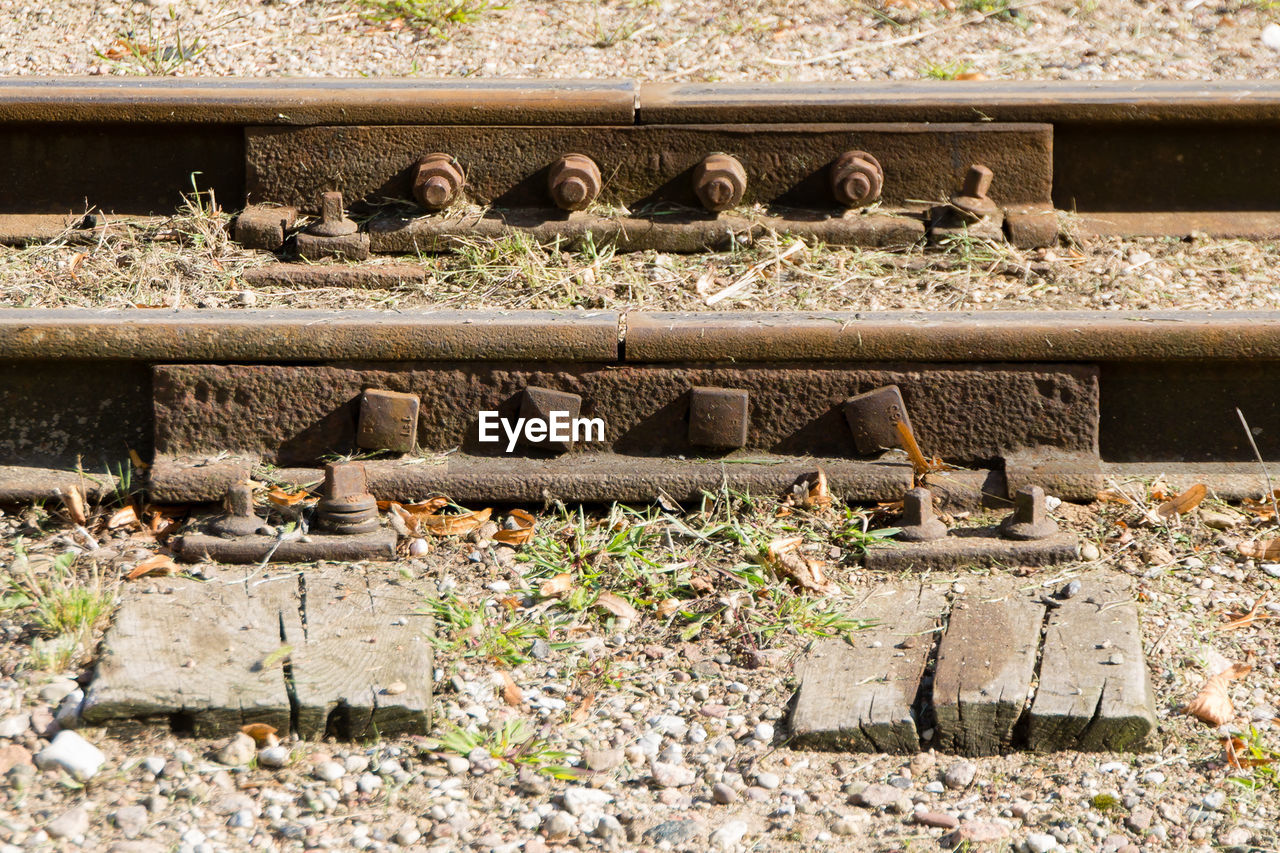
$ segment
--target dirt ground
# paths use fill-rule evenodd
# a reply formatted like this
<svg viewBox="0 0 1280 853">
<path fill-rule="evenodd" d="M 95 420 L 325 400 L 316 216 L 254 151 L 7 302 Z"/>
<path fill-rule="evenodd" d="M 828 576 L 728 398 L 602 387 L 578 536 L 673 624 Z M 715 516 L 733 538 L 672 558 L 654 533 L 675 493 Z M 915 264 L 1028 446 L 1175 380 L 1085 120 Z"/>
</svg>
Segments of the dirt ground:
<svg viewBox="0 0 1280 853">
<path fill-rule="evenodd" d="M 566 845 L 583 849 L 934 850 L 949 830 L 921 825 L 915 814 L 949 816 L 999 850 L 1276 849 L 1280 782 L 1275 771 L 1278 643 L 1274 596 L 1280 565 L 1242 554 L 1276 527 L 1270 502 L 1231 507 L 1212 499 L 1167 520 L 1153 511 L 1171 496 L 1160 481 L 1117 483 L 1092 506 L 1060 504 L 1053 514 L 1085 542 L 1081 562 L 1021 574 L 1026 585 L 1051 591 L 1106 567 L 1133 576 L 1159 722 L 1146 751 L 1135 754 L 1022 754 L 966 759 L 929 752 L 899 757 L 791 749 L 785 711 L 795 686 L 794 664 L 814 640 L 864 629 L 857 612 L 868 591 L 896 579 L 857 569 L 856 555 L 896 520 L 891 510 L 784 508 L 778 498 L 721 494 L 692 509 L 616 508 L 604 514 L 553 506 L 537 514 L 529 542 L 513 547 L 496 541 L 497 523 L 442 538 L 428 537 L 386 570 L 436 578 L 438 716 L 432 737 L 385 738 L 362 744 L 284 742 L 284 767 L 269 767 L 251 748 L 238 760 L 218 753 L 228 742 L 176 737 L 162 730 L 125 740 L 91 728 L 79 733 L 105 752 L 105 766 L 83 785 L 57 767 L 29 767 L 62 724 L 76 727 L 74 690 L 87 684 L 103 619 L 68 645 L 45 624 L 61 589 L 91 589 L 110 599 L 148 578 L 121 580 L 157 551 L 156 537 L 120 514 L 124 494 L 75 527 L 60 507 L 17 509 L 0 519 L 12 581 L 0 624 L 8 639 L 0 658 L 0 761 L 7 762 L 0 791 L 0 849 L 69 848 L 118 850 L 391 849 L 537 851 Z M 821 596 L 789 585 L 762 554 L 771 541 L 802 536 L 804 552 L 822 561 L 839 591 Z M 1227 685 L 1229 723 L 1217 730 L 1183 711 L 1213 675 L 1235 662 L 1252 668 Z M 922 581 L 954 594 L 981 581 L 982 571 L 926 574 Z M 866 786 L 888 784 L 901 795 L 872 809 L 852 804 Z M 961 527 L 999 518 L 997 514 L 948 517 Z"/>
</svg>

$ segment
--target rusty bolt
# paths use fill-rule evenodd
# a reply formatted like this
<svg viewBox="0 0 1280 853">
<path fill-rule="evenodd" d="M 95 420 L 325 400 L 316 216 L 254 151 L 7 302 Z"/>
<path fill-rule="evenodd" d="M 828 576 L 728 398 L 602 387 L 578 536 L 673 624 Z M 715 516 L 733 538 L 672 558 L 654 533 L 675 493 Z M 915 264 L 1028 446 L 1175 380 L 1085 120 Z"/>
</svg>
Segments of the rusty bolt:
<svg viewBox="0 0 1280 853">
<path fill-rule="evenodd" d="M 601 174 L 596 164 L 589 156 L 578 154 L 568 154 L 552 165 L 549 174 L 549 192 L 556 206 L 566 211 L 577 211 L 585 209 L 598 197 L 601 189 Z"/>
<path fill-rule="evenodd" d="M 704 208 L 710 211 L 717 212 L 725 211 L 739 204 L 745 191 L 747 180 L 745 171 L 741 163 L 735 158 L 726 154 L 718 153 L 707 156 L 695 169 L 693 175 L 694 190 Z"/>
<path fill-rule="evenodd" d="M 364 464 L 360 462 L 328 463 L 325 468 L 324 495 L 316 504 L 317 519 L 321 527 L 338 534 L 357 534 L 378 530 L 379 522 L 376 501 L 367 491 L 367 478 Z"/>
<path fill-rule="evenodd" d="M 424 156 L 418 163 L 413 184 L 413 194 L 420 204 L 430 210 L 442 210 L 457 200 L 465 181 L 463 174 L 454 158 L 445 153 L 434 153 Z"/>
<path fill-rule="evenodd" d="M 334 191 L 321 193 L 320 198 L 321 220 L 308 228 L 310 234 L 323 237 L 340 237 L 355 233 L 358 229 L 357 224 L 345 215 L 343 207 L 343 197 L 341 192 Z"/>
<path fill-rule="evenodd" d="M 1027 486 L 1020 488 L 1015 496 L 1015 510 L 1000 526 L 1000 532 L 1003 537 L 1018 540 L 1034 540 L 1048 537 L 1058 532 L 1058 526 L 1048 515 L 1044 491 L 1040 486 Z"/>
<path fill-rule="evenodd" d="M 215 533 L 226 536 L 248 536 L 257 534 L 267 527 L 255 511 L 251 488 L 246 484 L 238 484 L 230 487 L 224 500 L 225 514 L 213 523 L 212 528 Z"/>
<path fill-rule="evenodd" d="M 960 192 L 952 196 L 950 204 L 966 218 L 974 221 L 997 215 L 998 209 L 995 204 L 987 195 L 993 179 L 993 171 L 984 165 L 970 165 L 967 172 Z"/>
<path fill-rule="evenodd" d="M 936 540 L 945 537 L 948 531 L 946 525 L 934 516 L 932 493 L 926 488 L 912 488 L 905 493 L 903 503 L 903 516 L 898 537 L 905 541 L 915 542 Z"/>
<path fill-rule="evenodd" d="M 862 151 L 850 151 L 842 154 L 831 167 L 830 177 L 832 193 L 841 205 L 852 208 L 867 206 L 879 199 L 883 186 L 883 170 L 877 160 L 870 154 Z"/>
</svg>

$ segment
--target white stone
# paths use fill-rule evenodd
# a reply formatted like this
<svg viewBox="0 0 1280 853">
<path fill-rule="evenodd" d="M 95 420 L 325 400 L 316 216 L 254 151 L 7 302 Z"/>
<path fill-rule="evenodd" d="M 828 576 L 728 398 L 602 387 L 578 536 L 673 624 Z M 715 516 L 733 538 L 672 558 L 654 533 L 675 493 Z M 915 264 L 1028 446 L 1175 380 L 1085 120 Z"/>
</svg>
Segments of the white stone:
<svg viewBox="0 0 1280 853">
<path fill-rule="evenodd" d="M 357 787 L 360 792 L 366 794 L 371 793 L 379 789 L 383 786 L 383 780 L 378 776 L 371 773 L 364 773 L 358 778 Z"/>
<path fill-rule="evenodd" d="M 11 716 L 0 721 L 0 737 L 7 738 L 16 738 L 26 733 L 30 726 L 30 716 L 27 714 L 18 714 L 20 715 Z"/>
<path fill-rule="evenodd" d="M 762 722 L 755 726 L 754 731 L 754 735 L 757 739 L 767 743 L 772 741 L 775 732 L 773 724 Z"/>
<path fill-rule="evenodd" d="M 35 763 L 42 769 L 57 766 L 65 770 L 79 781 L 87 781 L 97 774 L 105 762 L 105 755 L 95 746 L 74 731 L 63 731 L 58 734 L 50 745 L 35 755 Z"/>
<path fill-rule="evenodd" d="M 265 768 L 273 769 L 285 767 L 289 762 L 290 753 L 287 747 L 278 745 L 276 746 L 265 747 L 258 752 L 258 765 Z"/>
<path fill-rule="evenodd" d="M 1028 853 L 1049 853 L 1054 850 L 1059 848 L 1059 844 L 1057 840 L 1053 835 L 1046 833 L 1032 833 L 1026 839 L 1024 845 Z"/>
<path fill-rule="evenodd" d="M 47 824 L 44 828 L 48 835 L 54 838 L 60 838 L 73 839 L 86 833 L 90 827 L 90 819 L 84 807 L 77 806 L 59 816 Z"/>
<path fill-rule="evenodd" d="M 578 829 L 577 821 L 568 813 L 560 811 L 555 811 L 546 818 L 543 824 L 543 830 L 548 840 L 563 840 Z"/>
<path fill-rule="evenodd" d="M 675 788 L 693 785 L 697 778 L 695 772 L 687 767 L 654 760 L 651 764 L 651 773 L 654 783 L 663 788 Z"/>
<path fill-rule="evenodd" d="M 154 776 L 158 776 L 165 766 L 165 761 L 162 757 L 156 756 L 148 756 L 142 760 L 141 765 L 147 772 Z"/>
<path fill-rule="evenodd" d="M 411 824 L 405 824 L 393 837 L 393 841 L 402 846 L 409 846 L 415 844 L 422 836 L 421 832 Z"/>
<path fill-rule="evenodd" d="M 345 775 L 345 769 L 342 765 L 335 761 L 325 761 L 317 765 L 314 769 L 313 773 L 317 778 L 327 782 L 333 782 L 341 778 Z"/>
<path fill-rule="evenodd" d="M 68 679 L 58 679 L 44 686 L 39 692 L 39 698 L 44 702 L 54 706 L 58 705 L 63 699 L 78 687 L 75 681 Z"/>
<path fill-rule="evenodd" d="M 80 728 L 81 723 L 80 709 L 84 700 L 84 693 L 82 689 L 76 688 L 66 695 L 61 701 L 55 714 L 55 719 L 61 729 L 66 729 Z"/>
<path fill-rule="evenodd" d="M 230 766 L 239 766 L 247 764 L 257 755 L 256 743 L 252 737 L 240 731 L 235 735 L 223 746 L 214 753 L 214 759 L 220 763 Z"/>
<path fill-rule="evenodd" d="M 574 786 L 566 789 L 562 796 L 563 805 L 566 811 L 573 816 L 579 816 L 589 810 L 596 810 L 613 801 L 614 797 L 603 790 L 578 786 Z"/>
<path fill-rule="evenodd" d="M 1280 25 L 1274 23 L 1270 23 L 1262 30 L 1260 38 L 1264 45 L 1274 50 L 1280 50 Z"/>
<path fill-rule="evenodd" d="M 758 786 L 767 790 L 774 790 L 778 788 L 781 783 L 781 781 L 778 775 L 770 772 L 760 772 L 755 775 L 755 781 Z"/>
<path fill-rule="evenodd" d="M 749 828 L 745 821 L 735 820 L 727 823 L 713 832 L 710 838 L 711 847 L 721 850 L 727 850 L 738 844 L 745 835 Z"/>
</svg>

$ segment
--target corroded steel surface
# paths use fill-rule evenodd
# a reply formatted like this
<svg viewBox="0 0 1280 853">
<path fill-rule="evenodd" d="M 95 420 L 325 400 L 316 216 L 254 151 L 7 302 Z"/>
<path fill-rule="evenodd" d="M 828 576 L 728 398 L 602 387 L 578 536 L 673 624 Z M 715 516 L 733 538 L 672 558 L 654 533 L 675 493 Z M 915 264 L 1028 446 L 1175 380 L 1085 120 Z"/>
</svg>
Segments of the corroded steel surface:
<svg viewBox="0 0 1280 853">
<path fill-rule="evenodd" d="M 476 238 L 499 240 L 513 236 L 525 237 L 545 246 L 555 245 L 562 250 L 580 250 L 585 246 L 613 245 L 618 251 L 652 251 L 694 253 L 709 250 L 724 251 L 770 234 L 787 235 L 825 244 L 904 249 L 922 242 L 925 236 L 924 220 L 903 215 L 817 215 L 803 218 L 772 216 L 744 217 L 725 214 L 716 217 L 673 214 L 650 218 L 627 216 L 607 217 L 582 213 L 563 218 L 536 211 L 489 211 L 482 215 L 474 215 L 404 219 L 388 217 L 373 220 L 369 225 L 370 248 L 377 253 L 417 254 L 449 251 L 475 242 Z"/>
<path fill-rule="evenodd" d="M 1048 81 L 856 81 L 797 83 L 644 83 L 639 87 L 638 123 L 692 123 L 780 121 L 926 121 L 937 122 L 974 120 L 1071 122 L 1280 121 L 1280 82 L 1253 80 L 1243 83 L 1239 81 L 1106 81 L 1088 82 Z"/>
<path fill-rule="evenodd" d="M 627 315 L 626 359 L 635 362 L 758 361 L 781 360 L 814 361 L 855 360 L 1161 362 L 1256 360 L 1280 360 L 1280 312 L 1175 312 L 1119 311 L 989 312 L 811 312 L 773 313 L 742 312 L 707 314 L 633 312 Z"/>
<path fill-rule="evenodd" d="M 93 77 L 0 78 L 0 122 L 176 124 L 280 125 L 381 123 L 393 124 L 632 124 L 637 86 L 628 80 L 608 81 L 364 79 L 261 79 L 229 78 L 201 79 Z"/>
<path fill-rule="evenodd" d="M 604 441 L 581 446 L 582 451 L 611 450 L 640 457 L 718 455 L 690 440 L 689 422 L 691 391 L 698 387 L 729 388 L 750 393 L 746 449 L 793 456 L 852 457 L 858 455 L 842 409 L 846 398 L 891 383 L 901 388 L 917 438 L 926 451 L 957 463 L 992 460 L 1013 449 L 1048 446 L 1071 452 L 1097 451 L 1097 370 L 1085 365 L 761 365 L 748 367 L 575 365 L 550 362 L 535 366 L 446 364 L 388 369 L 384 366 L 165 365 L 154 368 L 156 450 L 173 455 L 212 454 L 219 450 L 256 454 L 276 465 L 312 464 L 326 454 L 351 452 L 357 445 L 357 422 L 362 390 L 372 387 L 411 393 L 420 398 L 418 442 L 426 450 L 440 452 L 459 447 L 471 454 L 504 456 L 506 442 L 486 443 L 478 441 L 479 412 L 489 410 L 509 419 L 527 415 L 525 388 L 546 389 L 581 396 L 581 415 L 605 420 Z"/>
<path fill-rule="evenodd" d="M 601 191 L 601 202 L 628 205 L 676 204 L 701 209 L 694 187 L 695 171 L 709 153 L 722 152 L 738 159 L 746 172 L 745 202 L 834 209 L 842 206 L 830 191 L 829 168 L 847 150 L 857 149 L 872 153 L 884 169 L 883 203 L 900 206 L 911 200 L 944 200 L 961 183 L 970 164 L 984 163 L 997 173 L 990 194 L 1000 203 L 1030 204 L 1048 202 L 1052 180 L 1052 134 L 1049 125 L 970 122 L 953 124 L 839 124 L 642 127 L 266 127 L 246 131 L 246 188 L 251 203 L 272 202 L 314 210 L 320 193 L 340 189 L 349 203 L 412 198 L 412 182 L 418 160 L 428 152 L 448 152 L 458 160 L 466 179 L 465 196 L 471 201 L 505 208 L 554 207 L 548 191 L 548 176 L 557 159 L 570 151 L 591 157 L 607 179 Z"/>
<path fill-rule="evenodd" d="M 323 361 L 345 359 L 404 361 L 457 359 L 486 360 L 611 360 L 616 359 L 619 316 L 613 312 L 508 311 L 482 312 L 447 311 L 410 313 L 367 311 L 275 310 L 253 311 L 58 310 L 0 309 L 0 359 L 51 361 L 67 359 L 94 361 Z"/>
</svg>

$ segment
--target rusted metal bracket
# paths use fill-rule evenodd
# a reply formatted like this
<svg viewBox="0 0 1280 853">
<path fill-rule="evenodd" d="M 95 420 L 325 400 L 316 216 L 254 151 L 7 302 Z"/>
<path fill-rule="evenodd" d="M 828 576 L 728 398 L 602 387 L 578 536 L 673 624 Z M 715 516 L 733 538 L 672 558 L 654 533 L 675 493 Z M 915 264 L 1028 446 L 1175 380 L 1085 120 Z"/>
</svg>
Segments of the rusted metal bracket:
<svg viewBox="0 0 1280 853">
<path fill-rule="evenodd" d="M 981 200 L 955 202 L 959 211 L 994 205 L 1049 206 L 1052 180 L 1051 127 L 1039 124 L 961 123 L 953 124 L 799 124 L 722 126 L 568 127 L 259 127 L 246 131 L 247 197 L 254 203 L 313 212 L 329 203 L 318 225 L 298 235 L 298 256 L 360 258 L 363 252 L 407 253 L 449 250 L 460 240 L 519 233 L 545 244 L 574 245 L 588 238 L 626 250 L 701 251 L 748 241 L 768 231 L 846 245 L 907 246 L 919 241 L 932 220 L 928 199 L 972 198 L 956 192 L 968 164 L 976 164 L 985 181 L 963 192 L 981 192 Z M 354 208 L 380 213 L 366 224 L 367 243 L 352 230 L 316 237 L 315 227 L 331 231 L 340 213 L 333 192 Z M 1002 235 L 999 211 L 956 224 L 938 219 L 937 227 Z M 244 228 L 253 248 L 270 248 L 278 235 Z M 403 202 L 397 216 L 382 213 L 393 200 Z M 252 206 L 250 223 L 272 215 Z M 872 217 L 849 213 L 875 205 Z"/>
</svg>

